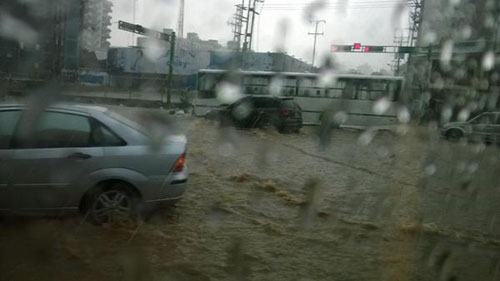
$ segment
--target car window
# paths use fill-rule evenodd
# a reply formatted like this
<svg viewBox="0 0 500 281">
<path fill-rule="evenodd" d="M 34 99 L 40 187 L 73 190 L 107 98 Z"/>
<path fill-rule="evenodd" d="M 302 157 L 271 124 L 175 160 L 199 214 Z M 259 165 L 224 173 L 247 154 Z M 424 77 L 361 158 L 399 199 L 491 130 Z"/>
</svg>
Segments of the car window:
<svg viewBox="0 0 500 281">
<path fill-rule="evenodd" d="M 499 125 L 500 125 L 500 114 L 496 113 L 494 114 L 492 114 L 492 124 Z"/>
<path fill-rule="evenodd" d="M 90 146 L 103 147 L 122 146 L 126 145 L 126 142 L 98 121 L 94 120 L 91 135 Z"/>
<path fill-rule="evenodd" d="M 254 101 L 254 106 L 257 108 L 276 108 L 280 107 L 280 101 L 276 99 L 268 98 L 255 98 Z"/>
<path fill-rule="evenodd" d="M 55 148 L 78 147 L 88 147 L 90 143 L 91 129 L 90 121 L 88 117 L 72 114 L 56 112 L 44 112 L 41 116 L 33 132 L 29 132 L 26 138 L 23 139 L 18 146 L 20 148 Z"/>
<path fill-rule="evenodd" d="M 12 138 L 13 134 L 21 115 L 21 111 L 2 111 L 0 114 L 0 149 L 5 149 L 9 148 L 10 142 Z"/>
<path fill-rule="evenodd" d="M 494 115 L 490 114 L 483 114 L 472 120 L 473 125 L 474 124 L 494 124 L 493 119 L 494 119 Z"/>
</svg>

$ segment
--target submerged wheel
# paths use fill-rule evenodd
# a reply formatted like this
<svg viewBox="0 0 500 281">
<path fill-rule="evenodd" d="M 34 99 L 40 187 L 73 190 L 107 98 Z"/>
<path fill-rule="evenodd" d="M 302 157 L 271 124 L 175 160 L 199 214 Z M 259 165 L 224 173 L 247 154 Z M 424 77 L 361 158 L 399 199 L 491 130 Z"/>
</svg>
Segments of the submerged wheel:
<svg viewBox="0 0 500 281">
<path fill-rule="evenodd" d="M 87 211 L 88 213 L 88 218 L 95 224 L 100 224 L 110 222 L 126 221 L 135 217 L 137 209 L 137 199 L 129 189 L 128 186 L 117 184 L 109 188 L 105 189 L 101 189 L 97 192 L 95 194 L 90 201 L 90 204 Z"/>
<path fill-rule="evenodd" d="M 446 136 L 447 139 L 453 142 L 457 142 L 463 138 L 463 132 L 457 129 L 451 129 L 447 131 Z"/>
</svg>

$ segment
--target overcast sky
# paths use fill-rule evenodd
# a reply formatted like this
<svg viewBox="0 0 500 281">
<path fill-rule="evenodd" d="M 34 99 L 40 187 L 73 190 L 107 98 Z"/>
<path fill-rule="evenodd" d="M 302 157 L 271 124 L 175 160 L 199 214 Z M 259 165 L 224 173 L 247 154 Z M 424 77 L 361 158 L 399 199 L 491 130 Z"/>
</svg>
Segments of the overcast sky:
<svg viewBox="0 0 500 281">
<path fill-rule="evenodd" d="M 408 26 L 408 8 L 403 4 L 404 0 L 330 0 L 324 2 L 324 7 L 312 15 L 314 19 L 326 20 L 326 24 L 321 24 L 319 30 L 325 34 L 318 37 L 316 62 L 325 57 L 334 55 L 330 52 L 331 44 L 351 44 L 355 42 L 376 45 L 394 45 L 393 41 L 396 28 L 400 31 Z M 253 49 L 260 51 L 276 51 L 282 46 L 288 54 L 309 62 L 312 60 L 313 37 L 307 32 L 314 32 L 314 25 L 310 23 L 305 8 L 311 3 L 321 3 L 321 0 L 266 0 L 260 18 L 260 25 L 256 21 Z M 134 1 L 136 1 L 136 23 L 160 30 L 164 28 L 176 28 L 177 24 L 179 0 L 111 0 L 114 4 L 113 11 L 113 20 L 111 45 L 116 46 L 128 46 L 132 44 L 132 34 L 117 29 L 117 20 L 133 21 L 134 13 Z M 235 10 L 235 6 L 242 0 L 185 0 L 185 14 L 184 33 L 196 31 L 202 39 L 215 39 L 225 46 L 227 41 L 232 39 L 231 27 L 227 24 Z M 384 68 L 388 69 L 387 64 L 393 60 L 394 55 L 372 54 L 335 54 L 337 61 L 348 67 L 354 67 L 367 63 L 375 69 Z M 282 30 L 285 25 L 287 30 Z"/>
</svg>

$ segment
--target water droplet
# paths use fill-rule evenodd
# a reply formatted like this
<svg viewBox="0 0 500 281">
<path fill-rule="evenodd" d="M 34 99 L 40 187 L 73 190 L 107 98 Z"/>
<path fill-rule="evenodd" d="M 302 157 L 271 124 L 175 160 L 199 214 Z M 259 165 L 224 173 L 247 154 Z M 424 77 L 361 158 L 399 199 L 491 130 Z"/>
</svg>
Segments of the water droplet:
<svg viewBox="0 0 500 281">
<path fill-rule="evenodd" d="M 278 96 L 281 95 L 281 91 L 284 83 L 283 79 L 279 77 L 274 77 L 271 81 L 269 87 L 269 93 L 274 96 Z"/>
<path fill-rule="evenodd" d="M 441 122 L 444 123 L 448 123 L 450 120 L 452 116 L 452 109 L 448 106 L 446 106 L 441 112 Z"/>
<path fill-rule="evenodd" d="M 358 140 L 358 143 L 364 146 L 365 146 L 371 143 L 373 140 L 375 136 L 375 131 L 371 130 L 366 130 L 368 131 L 363 132 L 360 136 Z"/>
<path fill-rule="evenodd" d="M 410 120 L 410 114 L 409 110 L 405 107 L 403 107 L 398 110 L 397 118 L 398 116 L 398 121 L 401 123 L 408 123 Z"/>
<path fill-rule="evenodd" d="M 468 165 L 467 170 L 468 172 L 472 174 L 475 173 L 478 169 L 479 168 L 479 164 L 477 163 L 472 163 Z"/>
<path fill-rule="evenodd" d="M 399 136 L 403 136 L 406 135 L 409 131 L 410 128 L 409 127 L 407 124 L 401 124 L 397 126 L 396 127 L 396 134 L 401 135 Z"/>
<path fill-rule="evenodd" d="M 233 116 L 237 119 L 241 120 L 244 119 L 250 115 L 252 111 L 252 106 L 251 104 L 247 102 L 243 102 L 235 107 L 232 112 Z"/>
<path fill-rule="evenodd" d="M 433 44 L 437 40 L 437 36 L 436 33 L 430 30 L 428 30 L 424 33 L 423 40 L 423 44 Z"/>
<path fill-rule="evenodd" d="M 230 104 L 234 102 L 243 97 L 243 95 L 241 92 L 241 88 L 238 86 L 231 83 L 226 82 L 222 82 L 217 85 L 216 90 L 217 99 L 222 103 L 225 104 Z"/>
<path fill-rule="evenodd" d="M 470 114 L 470 110 L 466 108 L 465 108 L 460 111 L 457 119 L 459 120 L 457 121 L 463 122 L 467 121 L 469 118 Z"/>
<path fill-rule="evenodd" d="M 336 83 L 336 75 L 334 70 L 332 69 L 327 69 L 327 70 L 320 72 L 318 78 L 318 86 L 322 88 L 324 88 L 333 87 Z"/>
<path fill-rule="evenodd" d="M 488 71 L 492 69 L 494 67 L 495 63 L 495 55 L 493 51 L 488 51 L 483 57 L 482 62 L 482 66 L 483 70 Z"/>
<path fill-rule="evenodd" d="M 451 40 L 447 40 L 443 45 L 441 51 L 440 61 L 442 66 L 448 66 L 450 61 L 452 57 L 453 51 L 453 41 Z"/>
<path fill-rule="evenodd" d="M 348 119 L 348 115 L 347 113 L 343 111 L 338 111 L 340 112 L 335 113 L 332 120 L 334 125 L 340 125 L 345 123 Z"/>
<path fill-rule="evenodd" d="M 389 150 L 388 148 L 384 146 L 380 146 L 377 150 L 378 151 L 376 151 L 379 156 L 383 158 L 387 157 L 389 154 Z"/>
<path fill-rule="evenodd" d="M 435 164 L 430 164 L 425 167 L 424 172 L 429 176 L 431 176 L 435 174 L 437 170 L 437 168 Z"/>
<path fill-rule="evenodd" d="M 277 153 L 273 151 L 270 151 L 265 154 L 265 160 L 266 164 L 270 164 L 277 163 L 279 161 L 279 157 L 278 153 Z"/>
<path fill-rule="evenodd" d="M 159 58 L 163 56 L 168 52 L 167 47 L 164 43 L 163 41 L 153 40 L 147 40 L 146 47 L 146 48 L 137 51 L 137 63 L 136 67 L 139 68 L 144 67 L 142 66 L 143 62 L 141 62 L 142 57 L 143 53 L 145 57 L 148 61 L 155 61 Z"/>
<path fill-rule="evenodd" d="M 390 103 L 388 99 L 384 97 L 376 101 L 373 107 L 373 112 L 378 115 L 382 115 L 383 114 L 389 109 L 390 105 Z"/>
<path fill-rule="evenodd" d="M 472 33 L 472 28 L 468 25 L 464 26 L 461 30 L 461 33 L 462 39 L 469 39 Z"/>
<path fill-rule="evenodd" d="M 233 155 L 235 151 L 235 148 L 233 144 L 229 142 L 222 142 L 224 143 L 220 143 L 218 147 L 218 154 L 224 157 L 229 157 Z"/>
</svg>

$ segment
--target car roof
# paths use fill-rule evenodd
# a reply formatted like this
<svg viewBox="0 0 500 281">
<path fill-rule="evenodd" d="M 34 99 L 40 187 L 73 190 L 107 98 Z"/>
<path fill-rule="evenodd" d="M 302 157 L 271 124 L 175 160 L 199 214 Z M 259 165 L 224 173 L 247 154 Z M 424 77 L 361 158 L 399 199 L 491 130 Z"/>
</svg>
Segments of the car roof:
<svg viewBox="0 0 500 281">
<path fill-rule="evenodd" d="M 49 109 L 54 109 L 65 110 L 83 113 L 89 114 L 93 112 L 100 112 L 102 113 L 108 111 L 108 108 L 103 106 L 88 105 L 75 103 L 57 103 L 51 105 L 46 108 Z M 15 108 L 24 108 L 29 106 L 29 104 L 23 103 L 0 103 L 0 110 L 4 109 Z"/>
<path fill-rule="evenodd" d="M 294 97 L 284 96 L 265 95 L 264 95 L 248 95 L 246 96 L 241 98 L 261 98 L 278 99 L 285 100 L 290 99 L 294 99 Z"/>
</svg>

